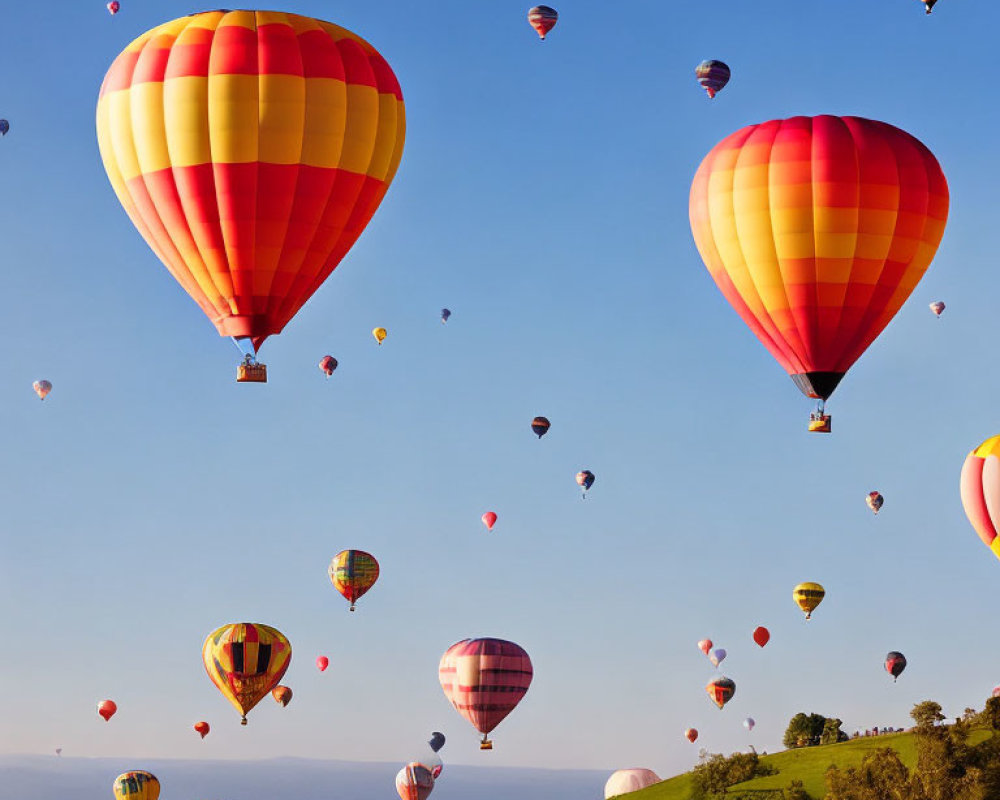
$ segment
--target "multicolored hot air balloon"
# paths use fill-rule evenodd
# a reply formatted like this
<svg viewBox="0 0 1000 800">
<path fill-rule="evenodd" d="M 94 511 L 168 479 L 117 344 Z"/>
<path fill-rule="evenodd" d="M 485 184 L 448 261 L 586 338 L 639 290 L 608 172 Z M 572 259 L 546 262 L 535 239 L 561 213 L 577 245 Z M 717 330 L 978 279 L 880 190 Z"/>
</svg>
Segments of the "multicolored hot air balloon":
<svg viewBox="0 0 1000 800">
<path fill-rule="evenodd" d="M 101 87 L 97 110 L 97 135 L 104 166 L 120 202 L 150 247 L 223 335 L 233 337 L 246 355 L 237 380 L 266 382 L 266 369 L 254 360 L 265 339 L 280 332 L 344 258 L 381 203 L 402 157 L 406 114 L 398 81 L 384 58 L 359 36 L 330 23 L 281 11 L 219 10 L 193 14 L 158 26 L 133 41 L 113 62 Z"/>
<path fill-rule="evenodd" d="M 885 670 L 893 677 L 895 682 L 906 667 L 907 661 L 904 655 L 897 651 L 890 651 L 887 655 L 884 664 Z"/>
<path fill-rule="evenodd" d="M 241 715 L 241 725 L 247 725 L 246 715 L 278 684 L 289 665 L 292 651 L 289 640 L 275 628 L 257 623 L 233 623 L 218 628 L 207 637 L 203 646 L 203 662 L 210 679 Z"/>
<path fill-rule="evenodd" d="M 379 346 L 381 345 L 383 341 L 387 338 L 387 329 L 381 327 L 377 327 L 372 330 L 372 334 L 376 341 Z"/>
<path fill-rule="evenodd" d="M 710 681 L 705 688 L 710 697 L 720 710 L 731 700 L 735 693 L 736 687 L 735 682 L 725 676 L 721 676 Z"/>
<path fill-rule="evenodd" d="M 321 655 L 316 658 L 316 666 L 319 672 L 325 672 L 329 665 L 329 657 Z"/>
<path fill-rule="evenodd" d="M 948 214 L 949 196 L 946 180 L 936 159 L 917 139 L 889 124 L 855 117 L 816 116 L 776 120 L 746 127 L 725 138 L 705 157 L 694 178 L 690 194 L 690 223 L 698 251 L 721 292 L 804 394 L 820 401 L 809 430 L 829 433 L 831 422 L 823 406 L 847 371 L 888 324 L 926 271 L 942 238 Z"/>
<path fill-rule="evenodd" d="M 718 667 L 727 656 L 727 651 L 722 648 L 717 648 L 710 653 L 708 657 L 714 667 Z"/>
<path fill-rule="evenodd" d="M 866 503 L 872 512 L 877 515 L 884 503 L 884 497 L 877 491 L 870 491 L 866 497 Z"/>
<path fill-rule="evenodd" d="M 697 739 L 699 735 L 697 729 L 689 728 L 685 732 L 685 736 L 690 743 L 694 743 Z"/>
<path fill-rule="evenodd" d="M 752 633 L 752 637 L 755 643 L 762 648 L 767 644 L 770 638 L 770 634 L 768 628 L 761 626 L 757 626 Z"/>
<path fill-rule="evenodd" d="M 319 369 L 324 372 L 328 379 L 339 366 L 337 359 L 329 355 L 325 355 L 318 364 Z"/>
<path fill-rule="evenodd" d="M 481 518 L 482 522 L 487 528 L 491 532 L 498 518 L 497 514 L 491 511 L 490 511 L 483 514 Z"/>
<path fill-rule="evenodd" d="M 755 721 L 752 717 L 748 717 L 743 721 L 743 725 L 748 731 L 752 731 L 755 726 Z"/>
<path fill-rule="evenodd" d="M 113 700 L 108 699 L 100 701 L 97 705 L 97 713 L 107 722 L 112 718 L 117 711 L 117 705 Z"/>
<path fill-rule="evenodd" d="M 541 416 L 537 416 L 532 420 L 531 427 L 532 431 L 537 435 L 540 440 L 548 431 L 550 427 L 550 421 L 545 417 Z"/>
<path fill-rule="evenodd" d="M 440 313 L 440 317 L 442 324 L 446 324 L 448 321 L 452 313 L 448 308 L 443 308 Z"/>
<path fill-rule="evenodd" d="M 336 555 L 331 562 L 328 569 L 328 575 L 334 587 L 350 604 L 350 611 L 354 612 L 356 601 L 368 591 L 375 583 L 379 576 L 379 564 L 373 556 L 366 552 L 358 550 L 344 550 Z"/>
<path fill-rule="evenodd" d="M 646 788 L 660 782 L 659 776 L 651 770 L 643 768 L 619 769 L 611 775 L 606 783 L 604 791 L 605 800 Z"/>
<path fill-rule="evenodd" d="M 541 40 L 544 41 L 547 35 L 555 25 L 558 19 L 558 14 L 556 10 L 548 6 L 540 5 L 530 9 L 527 18 L 529 23 L 538 34 Z"/>
<path fill-rule="evenodd" d="M 193 728 L 196 732 L 200 734 L 201 739 L 203 739 L 207 736 L 210 731 L 210 725 L 205 721 L 200 721 L 194 724 Z"/>
<path fill-rule="evenodd" d="M 10 126 L 9 121 L 5 119 L 0 119 L 0 136 L 5 136 L 9 132 Z"/>
<path fill-rule="evenodd" d="M 112 16 L 118 13 L 120 9 L 120 5 L 119 0 L 111 0 L 111 2 L 107 3 L 106 7 L 109 12 Z"/>
<path fill-rule="evenodd" d="M 280 704 L 283 707 L 287 707 L 293 696 L 292 690 L 288 687 L 283 685 L 279 685 L 274 688 L 271 693 L 276 702 Z"/>
<path fill-rule="evenodd" d="M 589 470 L 583 470 L 576 474 L 575 479 L 577 483 L 583 490 L 582 496 L 586 499 L 586 493 L 593 485 L 596 479 L 593 473 Z"/>
<path fill-rule="evenodd" d="M 51 391 L 52 389 L 52 383 L 47 380 L 34 381 L 32 388 L 40 400 L 44 400 Z"/>
<path fill-rule="evenodd" d="M 402 768 L 397 774 L 395 780 L 396 789 L 401 800 L 426 800 L 434 789 L 434 779 L 431 771 L 419 763 L 411 762 Z"/>
<path fill-rule="evenodd" d="M 703 639 L 698 642 L 698 648 L 702 651 L 704 655 L 708 656 L 709 652 L 712 648 L 713 644 L 712 640 L 708 639 Z"/>
<path fill-rule="evenodd" d="M 989 438 L 967 456 L 962 468 L 960 482 L 960 490 L 963 507 L 970 522 L 982 541 L 1000 558 L 1000 538 L 998 534 L 1000 519 L 1000 435 Z"/>
<path fill-rule="evenodd" d="M 941 314 L 942 314 L 946 307 L 945 303 L 942 301 L 936 301 L 929 304 L 929 308 L 936 317 L 940 318 Z"/>
<path fill-rule="evenodd" d="M 724 62 L 716 60 L 704 60 L 696 67 L 695 72 L 697 81 L 705 90 L 709 98 L 714 98 L 715 94 L 727 85 L 731 76 L 730 68 Z"/>
<path fill-rule="evenodd" d="M 488 736 L 517 705 L 527 692 L 533 678 L 533 668 L 527 652 L 513 642 L 491 638 L 464 639 L 449 648 L 442 657 L 439 666 L 439 681 L 446 697 L 458 712 L 484 736 L 479 747 L 485 751 L 493 748 Z"/>
<path fill-rule="evenodd" d="M 123 773 L 116 778 L 113 785 L 113 792 L 116 800 L 157 800 L 160 793 L 160 784 L 157 778 L 147 771 L 138 770 Z"/>
<path fill-rule="evenodd" d="M 822 601 L 825 595 L 825 590 L 820 584 L 812 582 L 805 582 L 797 585 L 793 591 L 793 600 L 806 615 L 807 620 L 811 619 L 811 613 Z"/>
</svg>

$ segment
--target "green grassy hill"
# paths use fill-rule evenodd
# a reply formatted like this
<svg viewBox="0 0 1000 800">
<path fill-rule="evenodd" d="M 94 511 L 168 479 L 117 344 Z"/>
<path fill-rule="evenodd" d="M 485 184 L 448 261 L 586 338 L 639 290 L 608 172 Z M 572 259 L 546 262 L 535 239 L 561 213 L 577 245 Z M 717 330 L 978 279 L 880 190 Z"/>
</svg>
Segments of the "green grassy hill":
<svg viewBox="0 0 1000 800">
<path fill-rule="evenodd" d="M 738 785 L 732 789 L 763 789 L 786 788 L 793 779 L 802 781 L 807 792 L 819 800 L 826 794 L 824 775 L 828 767 L 834 764 L 841 768 L 858 765 L 866 753 L 878 748 L 891 747 L 898 752 L 902 761 L 911 769 L 916 764 L 916 748 L 913 733 L 901 733 L 874 737 L 862 738 L 837 744 L 789 750 L 761 757 L 761 761 L 777 769 L 777 774 L 757 778 Z M 691 793 L 691 774 L 687 773 L 666 780 L 644 790 L 626 795 L 629 800 L 689 800 Z M 969 741 L 974 744 L 986 739 L 990 735 L 984 730 L 972 731 Z"/>
</svg>

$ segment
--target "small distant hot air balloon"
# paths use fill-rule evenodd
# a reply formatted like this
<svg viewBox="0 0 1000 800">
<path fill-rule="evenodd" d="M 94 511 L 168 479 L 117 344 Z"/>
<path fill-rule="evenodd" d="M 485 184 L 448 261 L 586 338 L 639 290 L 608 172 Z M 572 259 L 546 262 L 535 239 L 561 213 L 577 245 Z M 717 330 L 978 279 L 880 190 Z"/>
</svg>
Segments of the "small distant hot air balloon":
<svg viewBox="0 0 1000 800">
<path fill-rule="evenodd" d="M 377 327 L 372 330 L 372 336 L 376 339 L 378 345 L 380 346 L 387 336 L 387 330 L 381 327 Z"/>
<path fill-rule="evenodd" d="M 697 739 L 699 735 L 697 729 L 689 728 L 685 732 L 685 736 L 690 743 L 694 743 Z"/>
<path fill-rule="evenodd" d="M 9 132 L 10 126 L 8 120 L 4 119 L 0 119 L 0 136 L 5 136 Z"/>
<path fill-rule="evenodd" d="M 606 783 L 604 792 L 606 800 L 643 789 L 660 782 L 659 776 L 651 770 L 643 768 L 621 769 L 613 773 Z"/>
<path fill-rule="evenodd" d="M 993 687 L 993 689 L 991 695 L 993 697 L 1000 697 L 1000 685 Z"/>
<path fill-rule="evenodd" d="M 755 725 L 755 721 L 752 717 L 748 717 L 743 721 L 743 725 L 748 731 L 752 731 Z"/>
<path fill-rule="evenodd" d="M 925 5 L 925 14 L 930 15 L 934 6 L 938 0 L 922 0 Z"/>
<path fill-rule="evenodd" d="M 447 323 L 452 313 L 448 308 L 443 308 L 440 313 L 440 317 L 442 324 Z"/>
<path fill-rule="evenodd" d="M 903 672 L 907 664 L 905 656 L 901 653 L 897 651 L 891 651 L 886 656 L 884 664 L 885 670 L 894 678 L 894 682 L 898 679 L 899 675 Z"/>
<path fill-rule="evenodd" d="M 204 721 L 200 721 L 194 724 L 193 728 L 196 732 L 200 734 L 201 739 L 203 739 L 207 736 L 210 731 L 210 724 Z"/>
<path fill-rule="evenodd" d="M 720 710 L 731 700 L 735 693 L 736 687 L 735 682 L 725 676 L 721 676 L 710 681 L 705 688 L 710 697 Z"/>
<path fill-rule="evenodd" d="M 358 550 L 344 550 L 336 555 L 331 562 L 328 569 L 328 575 L 334 587 L 350 604 L 350 611 L 354 612 L 356 601 L 368 591 L 375 583 L 379 576 L 379 565 L 375 557 L 366 552 Z"/>
<path fill-rule="evenodd" d="M 531 427 L 532 431 L 537 435 L 540 440 L 548 431 L 550 427 L 550 421 L 545 417 L 541 416 L 537 416 L 532 420 Z"/>
<path fill-rule="evenodd" d="M 796 586 L 793 591 L 793 599 L 800 608 L 806 615 L 806 620 L 811 619 L 811 613 L 822 601 L 825 595 L 825 590 L 820 584 L 811 582 L 804 582 Z"/>
<path fill-rule="evenodd" d="M 481 518 L 482 522 L 488 528 L 491 532 L 498 518 L 496 513 L 490 511 L 483 514 Z"/>
<path fill-rule="evenodd" d="M 111 2 L 107 3 L 106 7 L 109 12 L 112 16 L 118 13 L 120 9 L 120 5 L 119 0 L 111 0 Z"/>
<path fill-rule="evenodd" d="M 289 665 L 292 653 L 291 644 L 281 632 L 272 627 L 257 623 L 232 623 L 221 627 L 209 634 L 203 645 L 203 663 L 210 678 L 219 691 L 241 713 L 241 725 L 247 725 L 247 714 L 278 684 Z"/>
<path fill-rule="evenodd" d="M 583 488 L 583 496 L 585 499 L 587 491 L 591 488 L 595 481 L 595 476 L 590 470 L 584 470 L 577 473 L 575 477 L 577 484 Z"/>
<path fill-rule="evenodd" d="M 318 656 L 316 659 L 316 667 L 320 672 L 324 672 L 328 668 L 329 664 L 329 658 L 325 656 Z"/>
<path fill-rule="evenodd" d="M 558 14 L 556 10 L 548 6 L 540 5 L 530 9 L 527 18 L 530 24 L 537 33 L 542 41 L 544 41 L 548 33 L 555 25 L 558 19 Z"/>
<path fill-rule="evenodd" d="M 431 771 L 419 763 L 411 762 L 400 770 L 395 779 L 396 788 L 401 800 L 427 800 L 434 787 L 434 779 Z"/>
<path fill-rule="evenodd" d="M 946 307 L 945 303 L 941 301 L 936 301 L 929 304 L 930 309 L 935 316 L 939 318 L 945 309 Z"/>
<path fill-rule="evenodd" d="M 279 685 L 274 688 L 271 693 L 276 702 L 280 704 L 283 707 L 287 707 L 293 696 L 292 690 L 288 687 L 283 685 Z"/>
<path fill-rule="evenodd" d="M 708 639 L 703 639 L 698 642 L 698 648 L 707 656 L 709 652 L 713 646 L 712 640 Z"/>
<path fill-rule="evenodd" d="M 727 85 L 731 76 L 731 70 L 724 62 L 716 60 L 704 60 L 697 66 L 695 72 L 698 83 L 704 88 L 709 98 L 714 98 L 715 94 Z"/>
<path fill-rule="evenodd" d="M 762 626 L 757 626 L 752 633 L 752 637 L 755 643 L 762 648 L 768 643 L 770 636 L 768 629 Z"/>
<path fill-rule="evenodd" d="M 113 785 L 113 791 L 116 800 L 157 800 L 160 793 L 160 785 L 158 779 L 149 772 L 140 770 L 126 772 L 117 777 Z"/>
<path fill-rule="evenodd" d="M 97 703 L 97 710 L 100 716 L 107 722 L 117 711 L 117 706 L 114 701 L 107 699 Z"/>
<path fill-rule="evenodd" d="M 41 380 L 33 382 L 33 389 L 41 401 L 52 391 L 52 385 L 50 381 L 46 380 Z"/>
<path fill-rule="evenodd" d="M 866 503 L 873 513 L 877 515 L 884 503 L 884 497 L 877 491 L 871 491 L 866 497 Z"/>
<path fill-rule="evenodd" d="M 446 739 L 443 733 L 439 732 L 432 732 L 432 735 L 428 743 L 434 753 L 439 752 L 446 742 Z"/>
<path fill-rule="evenodd" d="M 709 659 L 714 666 L 717 667 L 724 661 L 727 656 L 727 651 L 722 648 L 718 648 L 709 653 Z"/>
<path fill-rule="evenodd" d="M 492 638 L 462 639 L 443 653 L 439 666 L 439 680 L 444 694 L 458 712 L 483 735 L 480 746 L 484 750 L 492 750 L 492 744 L 488 736 L 518 704 L 527 692 L 533 678 L 533 669 L 530 658 L 525 650 L 513 642 Z"/>
<path fill-rule="evenodd" d="M 338 361 L 330 355 L 325 355 L 318 364 L 320 370 L 324 372 L 328 378 L 331 376 L 338 366 Z"/>
<path fill-rule="evenodd" d="M 61 747 L 55 749 L 55 753 L 57 756 L 61 756 L 62 752 L 62 748 Z"/>
</svg>

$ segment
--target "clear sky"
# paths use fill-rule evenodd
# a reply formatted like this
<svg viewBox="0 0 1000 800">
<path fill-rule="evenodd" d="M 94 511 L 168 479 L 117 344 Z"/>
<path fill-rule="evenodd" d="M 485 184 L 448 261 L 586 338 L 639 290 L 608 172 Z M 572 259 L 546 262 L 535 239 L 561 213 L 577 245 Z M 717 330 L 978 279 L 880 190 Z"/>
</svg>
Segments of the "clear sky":
<svg viewBox="0 0 1000 800">
<path fill-rule="evenodd" d="M 1000 374 L 994 361 L 1000 110 L 991 84 L 1000 6 L 943 0 L 929 18 L 916 0 L 769 0 L 755 3 L 559 2 L 559 26 L 540 44 L 518 2 L 288 0 L 281 8 L 339 23 L 365 37 L 385 55 L 402 83 L 410 128 L 400 171 L 373 223 L 333 276 L 261 355 L 271 371 L 267 387 L 234 384 L 237 355 L 158 262 L 120 208 L 100 165 L 92 119 L 101 78 L 118 51 L 149 27 L 198 9 L 178 0 L 125 0 L 113 19 L 98 0 L 5 4 L 0 110 L 12 129 L 0 143 L 0 334 L 0 610 L 4 707 L 0 751 L 104 756 L 241 758 L 271 755 L 402 761 L 435 729 L 447 732 L 446 762 L 553 767 L 650 767 L 665 775 L 690 767 L 700 747 L 777 749 L 787 720 L 798 710 L 840 716 L 849 728 L 905 724 L 912 703 L 934 697 L 951 717 L 983 702 L 1000 676 L 994 618 L 1000 566 L 964 519 L 957 490 L 965 453 L 1000 430 Z M 936 154 L 951 184 L 952 215 L 934 264 L 894 322 L 846 377 L 833 399 L 834 435 L 810 437 L 803 428 L 810 405 L 720 296 L 695 251 L 687 219 L 688 186 L 701 157 L 723 136 L 754 121 L 810 113 L 870 115 L 909 130 Z M 532 655 L 536 678 L 524 702 L 495 732 L 496 750 L 480 754 L 473 729 L 450 708 L 437 683 L 437 659 L 452 642 L 477 635 L 513 639 Z M 237 619 L 273 624 L 291 638 L 293 703 L 284 711 L 265 699 L 245 727 L 203 672 L 199 648 L 210 630 Z M 325 576 L 330 557 L 349 546 L 375 553 L 383 568 L 380 581 L 351 615 Z M 715 671 L 694 646 L 705 635 L 731 652 L 724 671 L 738 683 L 736 698 L 719 713 L 702 690 Z M 734 79 L 713 102 L 697 87 L 692 70 L 705 57 L 728 61 Z M 819 580 L 828 597 L 808 624 L 790 599 L 794 584 Z M 881 668 L 887 650 L 904 651 L 911 664 L 895 686 Z M 598 480 L 584 503 L 572 477 L 586 467 Z M 539 442 L 528 428 L 536 413 L 552 419 L 551 433 Z M 111 696 L 121 711 L 106 725 L 93 706 Z M 328 352 L 341 362 L 328 382 L 315 365 Z M 863 503 L 873 488 L 887 498 L 878 518 Z M 44 404 L 30 390 L 39 377 L 56 385 Z M 764 651 L 749 638 L 758 623 L 773 633 Z M 490 535 L 478 520 L 490 508 L 501 518 Z M 204 742 L 189 727 L 202 718 L 214 727 Z M 703 732 L 696 747 L 681 738 L 688 725 Z M 939 298 L 949 307 L 937 321 L 926 306 Z M 369 333 L 378 324 L 390 331 L 381 349 Z M 320 675 L 312 663 L 323 652 L 333 663 Z M 759 725 L 749 738 L 740 724 L 750 714 Z"/>
</svg>

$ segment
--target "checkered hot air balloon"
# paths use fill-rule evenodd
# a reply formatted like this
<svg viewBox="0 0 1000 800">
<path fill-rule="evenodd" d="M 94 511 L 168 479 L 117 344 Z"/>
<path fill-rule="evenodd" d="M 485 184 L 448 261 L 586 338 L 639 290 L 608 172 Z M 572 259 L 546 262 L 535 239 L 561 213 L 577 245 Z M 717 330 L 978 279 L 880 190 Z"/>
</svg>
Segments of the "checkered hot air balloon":
<svg viewBox="0 0 1000 800">
<path fill-rule="evenodd" d="M 157 778 L 147 771 L 137 770 L 123 773 L 116 778 L 113 785 L 113 792 L 116 800 L 157 800 L 160 793 L 160 784 Z"/>
<path fill-rule="evenodd" d="M 350 602 L 350 611 L 354 611 L 356 601 L 368 591 L 375 583 L 379 576 L 379 566 L 377 560 L 369 553 L 358 550 L 344 550 L 336 555 L 331 562 L 328 569 L 328 575 L 335 589 Z"/>
<path fill-rule="evenodd" d="M 219 690 L 241 714 L 241 724 L 246 725 L 248 712 L 279 683 L 289 665 L 291 657 L 291 645 L 287 638 L 275 628 L 257 623 L 234 623 L 220 627 L 207 637 L 203 646 L 203 663 L 210 678 Z"/>
</svg>

